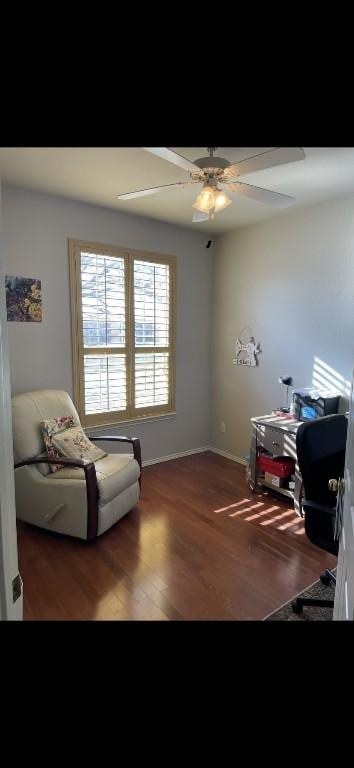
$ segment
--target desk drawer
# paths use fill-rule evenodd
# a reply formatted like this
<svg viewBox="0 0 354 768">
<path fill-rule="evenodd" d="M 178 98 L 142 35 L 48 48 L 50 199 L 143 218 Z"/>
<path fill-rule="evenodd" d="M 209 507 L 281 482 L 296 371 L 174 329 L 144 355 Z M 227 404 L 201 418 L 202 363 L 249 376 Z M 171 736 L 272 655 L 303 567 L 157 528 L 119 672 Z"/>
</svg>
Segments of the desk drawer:
<svg viewBox="0 0 354 768">
<path fill-rule="evenodd" d="M 281 430 L 279 430 L 263 425 L 257 425 L 257 445 L 263 447 L 267 451 L 271 453 L 275 456 L 279 455 L 280 456 L 284 454 L 284 435 Z"/>
</svg>

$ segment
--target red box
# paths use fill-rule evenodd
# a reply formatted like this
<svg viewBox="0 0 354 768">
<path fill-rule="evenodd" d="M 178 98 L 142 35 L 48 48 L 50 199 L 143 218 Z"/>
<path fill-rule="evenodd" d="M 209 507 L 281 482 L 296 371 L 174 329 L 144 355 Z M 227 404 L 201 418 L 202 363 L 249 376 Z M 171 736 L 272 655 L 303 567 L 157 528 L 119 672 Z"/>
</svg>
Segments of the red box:
<svg viewBox="0 0 354 768">
<path fill-rule="evenodd" d="M 282 457 L 274 458 L 262 455 L 260 455 L 257 462 L 259 470 L 269 472 L 279 477 L 284 478 L 291 474 L 295 472 L 295 460 L 290 457 Z"/>
</svg>

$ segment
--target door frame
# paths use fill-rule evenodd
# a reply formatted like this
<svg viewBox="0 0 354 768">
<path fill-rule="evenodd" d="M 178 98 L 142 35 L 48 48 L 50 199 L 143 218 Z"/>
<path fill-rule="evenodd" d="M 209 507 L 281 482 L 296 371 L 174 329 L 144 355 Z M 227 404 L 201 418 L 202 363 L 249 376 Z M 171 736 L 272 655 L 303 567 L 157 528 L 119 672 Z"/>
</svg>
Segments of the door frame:
<svg viewBox="0 0 354 768">
<path fill-rule="evenodd" d="M 22 583 L 18 569 L 18 560 L 16 518 L 14 474 L 13 443 L 11 409 L 10 364 L 9 357 L 5 283 L 5 264 L 2 219 L 1 178 L 0 179 L 0 620 L 23 620 L 23 606 Z"/>
<path fill-rule="evenodd" d="M 344 494 L 342 500 L 343 515 L 342 526 L 339 543 L 337 574 L 333 616 L 333 620 L 354 621 L 354 469 L 353 465 L 354 459 L 354 366 L 352 372 L 351 393 L 350 393 L 346 450 L 344 473 Z"/>
</svg>

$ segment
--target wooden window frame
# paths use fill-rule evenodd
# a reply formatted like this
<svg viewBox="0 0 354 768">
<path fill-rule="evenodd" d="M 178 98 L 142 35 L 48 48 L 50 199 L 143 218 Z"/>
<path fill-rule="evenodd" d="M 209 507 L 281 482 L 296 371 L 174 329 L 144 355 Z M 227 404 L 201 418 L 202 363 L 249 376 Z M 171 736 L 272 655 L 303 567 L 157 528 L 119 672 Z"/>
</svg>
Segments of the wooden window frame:
<svg viewBox="0 0 354 768">
<path fill-rule="evenodd" d="M 87 427 L 103 425 L 111 425 L 122 422 L 143 420 L 147 418 L 158 418 L 175 413 L 175 377 L 176 355 L 176 257 L 112 246 L 75 239 L 68 239 L 71 311 L 74 400 L 82 425 Z M 81 251 L 89 253 L 123 258 L 125 263 L 125 301 L 126 335 L 124 347 L 94 347 L 84 350 L 83 337 L 81 288 Z M 169 266 L 170 294 L 169 345 L 165 347 L 135 346 L 134 305 L 134 260 L 165 264 Z M 127 408 L 123 411 L 108 411 L 103 413 L 85 414 L 84 354 L 121 354 L 126 355 Z M 169 404 L 135 408 L 134 403 L 135 354 L 153 354 L 169 353 Z"/>
</svg>

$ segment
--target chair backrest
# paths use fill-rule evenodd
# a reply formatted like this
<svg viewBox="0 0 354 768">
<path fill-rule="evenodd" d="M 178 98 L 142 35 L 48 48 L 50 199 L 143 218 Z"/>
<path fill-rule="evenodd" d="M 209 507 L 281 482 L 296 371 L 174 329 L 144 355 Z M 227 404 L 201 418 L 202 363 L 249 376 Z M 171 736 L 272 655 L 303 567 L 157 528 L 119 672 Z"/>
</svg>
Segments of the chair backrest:
<svg viewBox="0 0 354 768">
<path fill-rule="evenodd" d="M 329 506 L 335 506 L 335 496 L 328 488 L 328 479 L 333 478 L 338 479 L 343 473 L 344 468 L 347 432 L 347 419 L 345 415 L 334 414 L 302 424 L 297 431 L 296 440 L 298 461 L 304 487 L 305 498 Z"/>
<path fill-rule="evenodd" d="M 305 515 L 305 531 L 310 541 L 317 546 L 335 555 L 338 555 L 338 540 L 334 538 L 334 531 L 336 495 L 328 489 L 328 481 L 332 478 L 337 479 L 343 475 L 345 460 L 347 429 L 347 420 L 345 416 L 335 414 L 302 424 L 298 429 L 296 438 L 298 462 L 303 482 L 305 499 L 302 504 Z M 306 500 L 326 506 L 329 512 L 321 511 L 306 505 Z"/>
<path fill-rule="evenodd" d="M 44 449 L 41 427 L 41 421 L 49 419 L 72 415 L 74 419 L 75 426 L 80 426 L 80 421 L 77 411 L 69 395 L 64 390 L 37 390 L 13 396 L 12 401 L 13 434 L 14 448 L 14 456 L 15 462 L 40 455 Z"/>
</svg>

